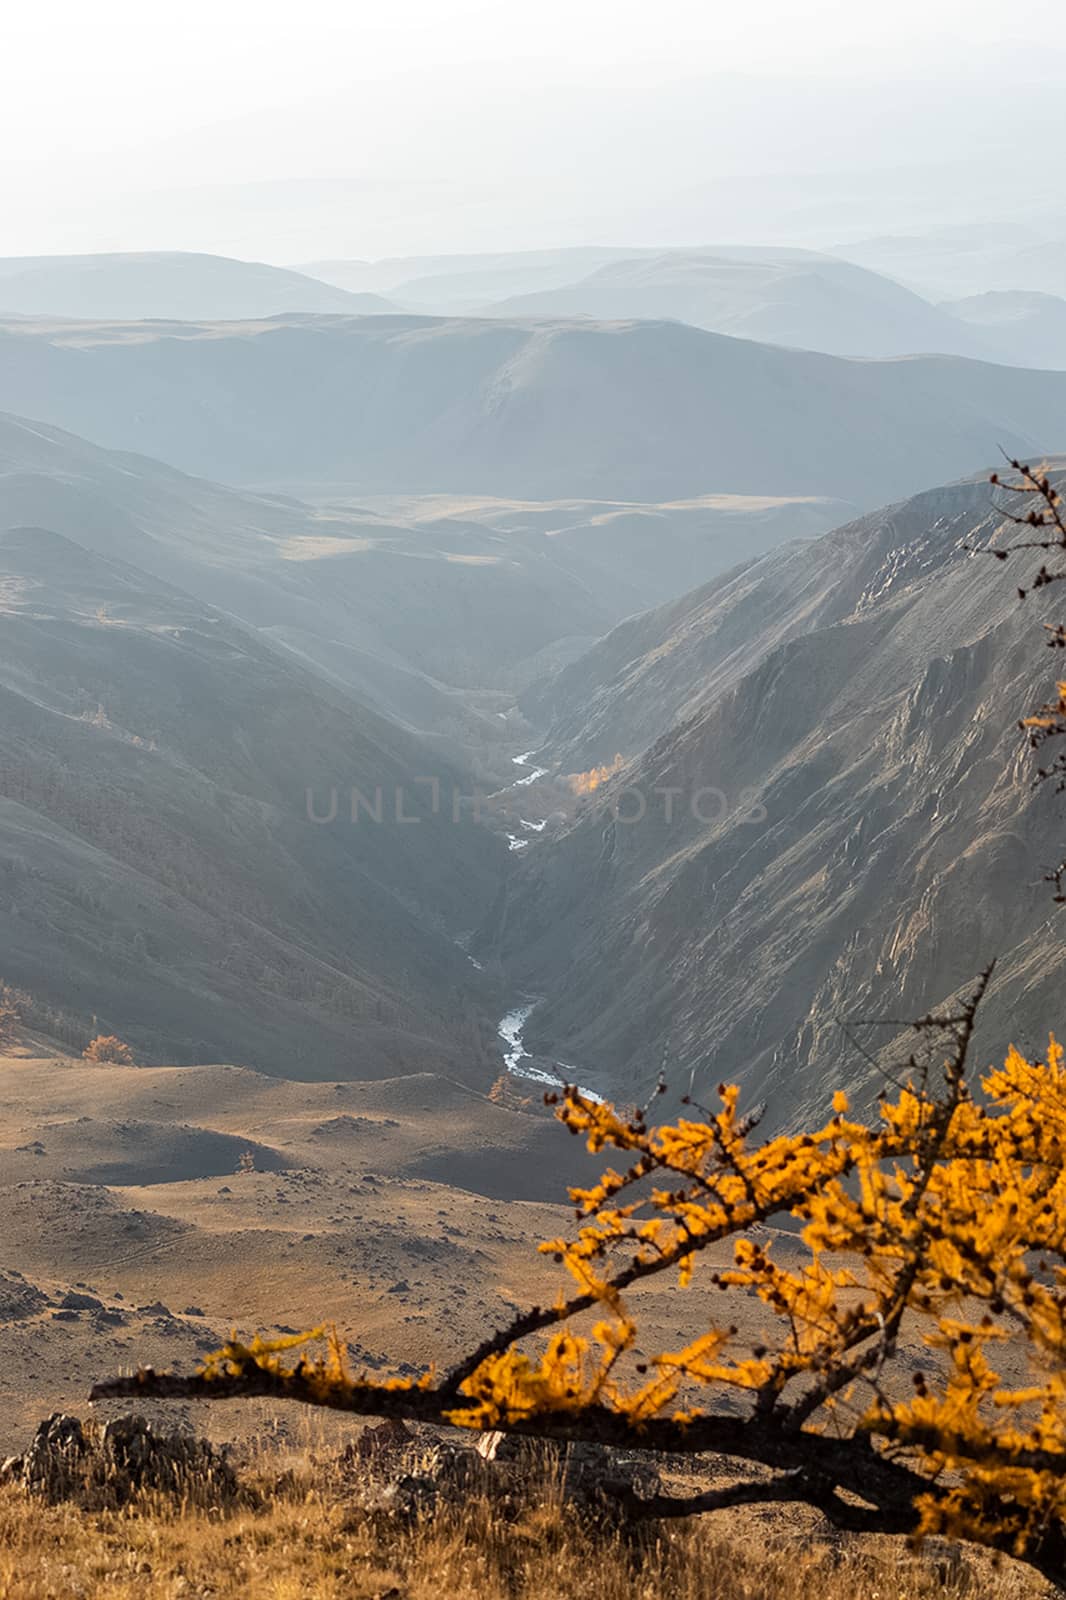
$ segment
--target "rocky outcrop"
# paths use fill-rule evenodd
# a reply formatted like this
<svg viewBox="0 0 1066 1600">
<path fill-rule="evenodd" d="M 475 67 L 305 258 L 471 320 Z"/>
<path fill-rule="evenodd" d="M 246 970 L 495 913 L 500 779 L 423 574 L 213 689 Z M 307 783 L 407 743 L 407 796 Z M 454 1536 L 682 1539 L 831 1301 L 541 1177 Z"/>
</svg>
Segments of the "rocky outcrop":
<svg viewBox="0 0 1066 1600">
<path fill-rule="evenodd" d="M 233 1500 L 239 1492 L 237 1477 L 226 1455 L 207 1441 L 188 1434 L 156 1432 L 142 1416 L 121 1416 L 103 1424 L 56 1412 L 40 1423 L 28 1449 L 21 1455 L 8 1458 L 0 1468 L 0 1480 L 19 1485 L 53 1503 L 70 1499 L 86 1505 L 123 1504 L 138 1492 L 149 1490 L 179 1495 L 212 1504 Z"/>
</svg>

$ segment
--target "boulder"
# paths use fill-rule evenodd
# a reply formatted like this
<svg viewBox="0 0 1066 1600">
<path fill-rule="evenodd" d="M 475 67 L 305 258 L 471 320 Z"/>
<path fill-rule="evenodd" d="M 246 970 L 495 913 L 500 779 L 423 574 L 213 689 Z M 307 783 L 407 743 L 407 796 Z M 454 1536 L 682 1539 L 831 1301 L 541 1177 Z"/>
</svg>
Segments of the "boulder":
<svg viewBox="0 0 1066 1600">
<path fill-rule="evenodd" d="M 231 1500 L 238 1495 L 238 1481 L 224 1451 L 193 1435 L 157 1433 L 142 1416 L 122 1416 L 105 1423 L 56 1413 L 41 1422 L 27 1451 L 4 1462 L 0 1478 L 18 1484 L 54 1503 L 68 1499 L 97 1504 L 123 1504 L 141 1489 L 179 1494 L 209 1505 Z"/>
</svg>

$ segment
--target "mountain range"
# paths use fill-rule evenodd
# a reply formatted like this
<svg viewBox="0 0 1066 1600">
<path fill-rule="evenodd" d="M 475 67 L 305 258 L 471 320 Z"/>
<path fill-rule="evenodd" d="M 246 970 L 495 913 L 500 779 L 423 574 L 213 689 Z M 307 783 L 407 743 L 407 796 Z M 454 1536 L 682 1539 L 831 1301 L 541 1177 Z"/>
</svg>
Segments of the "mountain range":
<svg viewBox="0 0 1066 1600">
<path fill-rule="evenodd" d="M 740 250 L 720 252 L 676 251 L 610 262 L 577 283 L 502 300 L 492 314 L 509 316 L 592 317 L 600 320 L 671 318 L 711 331 L 743 338 L 846 356 L 885 357 L 929 352 L 996 358 L 994 342 L 905 287 L 867 269 L 810 252 Z"/>
<path fill-rule="evenodd" d="M 1020 610 L 998 564 L 970 555 L 1001 526 L 985 480 L 926 488 L 1010 452 L 1035 456 L 1055 443 L 1066 375 L 945 356 L 848 359 L 744 339 L 661 318 L 350 316 L 297 313 L 234 321 L 9 320 L 0 332 L 0 415 L 1 976 L 49 1006 L 114 1025 L 148 1059 L 239 1058 L 290 1077 L 378 1077 L 411 1065 L 485 1085 L 501 1062 L 495 1026 L 523 995 L 537 1000 L 523 1044 L 611 1093 L 643 1092 L 664 1060 L 676 1078 L 738 1077 L 783 1123 L 812 1110 L 830 1071 L 870 1095 L 884 1052 L 854 1045 L 840 1018 L 919 1014 L 972 977 L 977 956 L 1001 955 L 988 1026 L 1035 1026 L 1061 973 L 1035 874 L 1016 884 L 1051 823 L 1050 801 L 1011 742 L 1015 716 L 1042 693 L 1036 602 Z M 740 257 L 692 257 L 689 290 L 801 306 L 811 261 Z M 592 272 L 625 294 L 667 287 L 681 263 L 649 254 Z M 1006 306 L 965 302 L 937 315 L 979 329 L 1055 312 L 1029 295 Z M 345 816 L 352 789 L 402 808 L 380 824 Z M 442 794 L 512 796 L 501 814 L 428 798 L 430 779 Z M 635 827 L 609 814 L 617 795 L 648 808 Z M 923 303 L 893 287 L 883 304 L 919 319 Z M 868 289 L 864 273 L 829 265 L 827 281 Z"/>
<path fill-rule="evenodd" d="M 239 1058 L 290 1076 L 375 1076 L 411 1063 L 481 1080 L 495 1071 L 494 1020 L 504 1001 L 459 947 L 494 904 L 508 854 L 498 824 L 478 827 L 465 797 L 515 778 L 511 755 L 529 731 L 514 703 L 516 688 L 576 654 L 652 593 L 682 593 L 695 573 L 716 572 L 800 532 L 818 532 L 839 514 L 834 503 L 728 500 L 659 506 L 430 501 L 375 508 L 320 506 L 228 489 L 131 453 L 109 452 L 46 424 L 0 416 L 0 790 L 0 979 L 79 1019 L 98 1014 L 151 1059 Z M 385 814 L 377 825 L 363 806 L 350 818 L 353 788 Z"/>
<path fill-rule="evenodd" d="M 283 1076 L 364 1078 L 423 1068 L 484 1085 L 498 1068 L 495 1020 L 520 994 L 539 996 L 524 1044 L 612 1094 L 643 1093 L 663 1061 L 674 1083 L 736 1077 L 784 1123 L 815 1110 L 827 1076 L 843 1077 L 859 1100 L 876 1092 L 882 1036 L 854 1038 L 870 1020 L 922 1014 L 998 955 L 997 983 L 984 1015 L 989 1049 L 1008 1031 L 1033 1048 L 1061 974 L 1060 944 L 1039 869 L 1057 814 L 1012 731 L 1017 715 L 1048 690 L 1038 602 L 1020 606 L 1001 566 L 972 552 L 998 537 L 1003 521 L 983 480 L 932 490 L 811 539 L 782 537 L 803 506 L 780 507 L 775 540 L 701 586 L 614 625 L 585 611 L 582 626 L 607 631 L 585 651 L 572 639 L 556 672 L 543 646 L 510 691 L 499 681 L 504 635 L 446 681 L 441 664 L 470 630 L 471 607 L 526 597 L 526 620 L 540 628 L 611 563 L 659 512 L 618 508 L 600 522 L 583 506 L 408 501 L 406 525 L 366 507 L 359 537 L 338 512 L 235 491 L 8 416 L 0 427 L 0 515 L 7 524 L 36 507 L 54 527 L 18 525 L 0 537 L 0 774 L 0 977 L 62 1013 L 103 1018 L 149 1059 L 241 1059 Z M 363 545 L 398 539 L 400 561 L 455 572 L 388 642 L 373 624 L 392 582 Z M 518 791 L 531 828 L 508 850 L 497 814 L 451 813 L 448 796 L 514 784 L 513 750 L 532 746 L 545 778 Z M 503 590 L 480 593 L 471 542 L 512 537 L 523 550 Z M 535 540 L 567 541 L 595 537 L 582 575 L 560 562 L 537 600 Z M 408 664 L 432 613 L 440 677 Z M 391 818 L 395 790 L 418 825 Z M 683 516 L 671 536 L 691 560 Z M 435 776 L 446 799 L 435 805 L 425 779 Z M 367 813 L 382 789 L 383 823 Z M 367 800 L 347 817 L 353 787 Z"/>
<path fill-rule="evenodd" d="M 987 222 L 945 225 L 920 232 L 865 237 L 833 246 L 832 254 L 907 283 L 920 294 L 939 300 L 998 290 L 1066 295 L 1066 221 L 1059 210 L 1045 211 L 1036 222 L 1007 225 L 995 217 Z"/>
<path fill-rule="evenodd" d="M 167 319 L 171 320 L 254 319 L 286 312 L 376 314 L 394 309 L 389 302 L 373 294 L 352 294 L 290 269 L 214 255 L 183 252 L 134 253 L 0 258 L 0 316 L 49 317 L 96 320 Z"/>
<path fill-rule="evenodd" d="M 1007 364 L 1060 369 L 1066 365 L 1063 283 L 1052 276 L 1057 293 L 1036 293 L 1022 251 L 1014 280 L 1011 256 L 977 256 L 972 270 L 945 268 L 940 288 L 927 292 L 906 284 L 908 260 L 900 240 L 902 282 L 886 242 L 887 267 L 880 271 L 849 257 L 800 248 L 719 245 L 703 249 L 583 250 L 370 263 L 317 263 L 305 269 L 338 287 L 381 286 L 408 311 L 512 317 L 677 320 L 714 332 L 839 355 L 875 358 L 922 353 L 955 354 Z M 992 293 L 970 294 L 975 285 Z"/>
<path fill-rule="evenodd" d="M 513 321 L 478 319 L 293 317 L 243 324 L 7 324 L 0 329 L 0 407 L 61 426 L 107 447 L 153 454 L 184 470 L 233 483 L 268 485 L 302 493 L 456 493 L 544 499 L 570 497 L 659 502 L 715 493 L 837 497 L 867 509 L 949 477 L 976 470 L 1000 452 L 1037 454 L 1055 444 L 1056 419 L 1066 412 L 1066 373 L 1014 369 L 942 356 L 859 362 L 711 334 L 676 322 Z"/>
</svg>

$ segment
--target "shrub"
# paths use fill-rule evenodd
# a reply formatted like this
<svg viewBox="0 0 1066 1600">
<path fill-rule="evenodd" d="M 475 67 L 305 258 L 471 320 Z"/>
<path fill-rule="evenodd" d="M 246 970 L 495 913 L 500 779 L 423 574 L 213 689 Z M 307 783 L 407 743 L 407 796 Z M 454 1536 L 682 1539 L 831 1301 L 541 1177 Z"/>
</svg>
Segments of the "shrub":
<svg viewBox="0 0 1066 1600">
<path fill-rule="evenodd" d="M 109 1064 L 134 1065 L 134 1058 L 130 1046 L 115 1035 L 97 1035 L 83 1051 L 83 1059 L 94 1063 Z"/>
</svg>

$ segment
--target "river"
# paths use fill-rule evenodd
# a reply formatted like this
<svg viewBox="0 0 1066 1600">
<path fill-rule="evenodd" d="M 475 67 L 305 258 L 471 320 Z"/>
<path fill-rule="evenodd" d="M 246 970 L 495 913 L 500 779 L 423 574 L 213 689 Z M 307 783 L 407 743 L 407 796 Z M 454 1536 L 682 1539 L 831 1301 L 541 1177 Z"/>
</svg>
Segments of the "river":
<svg viewBox="0 0 1066 1600">
<path fill-rule="evenodd" d="M 498 1025 L 498 1035 L 504 1048 L 504 1061 L 507 1072 L 512 1076 L 557 1089 L 565 1082 L 572 1081 L 576 1069 L 565 1063 L 557 1062 L 553 1072 L 533 1065 L 534 1058 L 525 1046 L 523 1037 L 524 1029 L 536 1005 L 536 1000 L 514 1007 L 502 1017 Z M 529 773 L 515 780 L 511 787 L 517 789 L 528 786 L 548 772 L 547 768 L 530 766 L 536 749 L 511 758 L 515 766 L 532 768 Z M 526 848 L 531 840 L 507 833 L 509 848 L 514 851 Z M 520 819 L 520 826 L 533 834 L 541 833 L 546 823 Z M 580 1093 L 598 1103 L 603 1103 L 603 1097 L 583 1086 Z"/>
<path fill-rule="evenodd" d="M 525 1047 L 523 1036 L 524 1028 L 535 1007 L 536 1001 L 517 1007 L 505 1014 L 498 1025 L 498 1035 L 504 1046 L 504 1059 L 507 1072 L 512 1076 L 556 1089 L 571 1080 L 575 1069 L 565 1063 L 555 1062 L 556 1070 L 552 1071 L 533 1065 L 534 1058 Z M 597 1103 L 603 1103 L 603 1097 L 587 1087 L 579 1086 L 582 1095 Z"/>
</svg>

